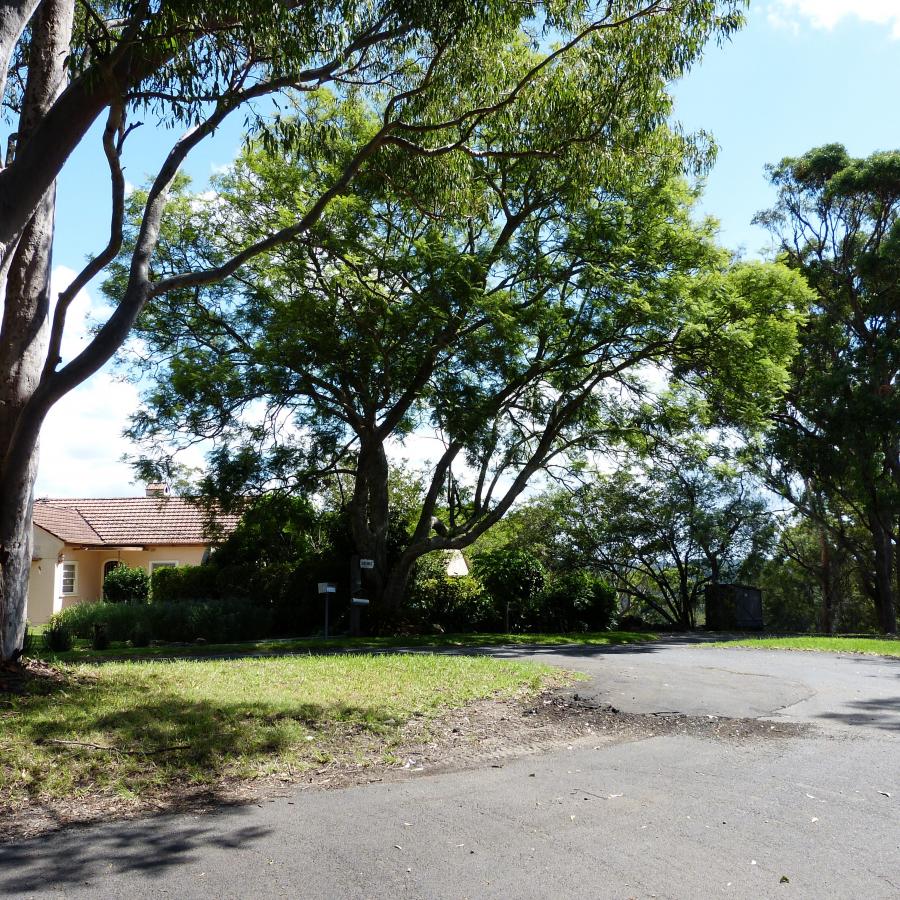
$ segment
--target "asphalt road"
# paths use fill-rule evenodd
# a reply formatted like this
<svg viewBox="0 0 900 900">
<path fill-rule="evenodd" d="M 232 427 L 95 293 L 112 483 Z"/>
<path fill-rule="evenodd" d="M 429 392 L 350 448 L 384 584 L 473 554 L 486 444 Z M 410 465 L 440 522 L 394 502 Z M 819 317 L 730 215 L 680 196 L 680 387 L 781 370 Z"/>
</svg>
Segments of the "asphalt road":
<svg viewBox="0 0 900 900">
<path fill-rule="evenodd" d="M 16 896 L 126 897 L 579 898 L 756 898 L 900 898 L 900 659 L 820 654 L 716 649 L 672 642 L 617 650 L 498 651 L 496 655 L 532 656 L 590 673 L 593 680 L 577 689 L 629 712 L 763 717 L 811 724 L 801 737 L 725 741 L 673 733 L 616 743 L 586 742 L 488 767 L 335 791 L 307 792 L 205 815 L 175 815 L 74 829 L 20 844 L 0 846 L 0 893 Z"/>
</svg>

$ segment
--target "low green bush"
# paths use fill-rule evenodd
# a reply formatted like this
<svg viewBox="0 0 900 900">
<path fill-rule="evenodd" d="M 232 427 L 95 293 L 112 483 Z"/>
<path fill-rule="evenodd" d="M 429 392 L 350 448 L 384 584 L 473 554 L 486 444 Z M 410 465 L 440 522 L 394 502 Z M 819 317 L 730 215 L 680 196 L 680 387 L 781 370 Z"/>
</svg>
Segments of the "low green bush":
<svg viewBox="0 0 900 900">
<path fill-rule="evenodd" d="M 54 617 L 54 621 L 72 636 L 93 641 L 96 627 L 101 626 L 107 639 L 114 642 L 131 641 L 133 646 L 146 646 L 152 640 L 171 642 L 192 642 L 200 638 L 210 642 L 228 642 L 258 639 L 273 636 L 273 612 L 271 608 L 257 606 L 245 600 L 221 601 L 202 602 L 154 603 L 143 605 L 120 604 L 100 601 L 75 605 L 64 610 Z"/>
<path fill-rule="evenodd" d="M 46 649 L 53 652 L 65 652 L 71 650 L 73 645 L 73 631 L 64 618 L 65 610 L 52 616 L 44 631 L 44 641 Z"/>
<path fill-rule="evenodd" d="M 502 630 L 513 631 L 523 631 L 536 628 L 537 622 L 536 610 L 547 578 L 546 570 L 538 557 L 528 550 L 508 547 L 477 554 L 474 559 L 474 574 L 484 586 L 493 603 L 495 619 Z"/>
<path fill-rule="evenodd" d="M 149 577 L 144 569 L 140 567 L 131 567 L 120 563 L 108 572 L 103 583 L 103 596 L 106 601 L 112 603 L 146 603 L 149 596 Z"/>
<path fill-rule="evenodd" d="M 424 631 L 458 632 L 495 630 L 500 624 L 493 601 L 479 580 L 471 576 L 453 577 L 446 574 L 447 559 L 444 553 L 434 553 L 422 558 L 418 563 L 407 594 L 407 608 Z"/>
<path fill-rule="evenodd" d="M 555 573 L 549 577 L 543 591 L 536 597 L 526 615 L 528 629 L 564 632 L 589 631 L 603 631 L 610 627 L 616 608 L 616 592 L 604 579 L 585 570 L 576 570 L 568 572 Z"/>
<path fill-rule="evenodd" d="M 156 569 L 153 574 L 151 584 L 151 595 L 153 603 L 169 603 L 191 601 L 220 599 L 223 595 L 220 585 L 220 570 L 207 565 L 164 567 Z"/>
<path fill-rule="evenodd" d="M 38 647 L 37 637 L 30 626 L 26 625 L 26 631 L 23 639 L 22 654 L 25 657 L 29 657 L 33 656 Z"/>
<path fill-rule="evenodd" d="M 109 638 L 105 626 L 101 623 L 94 624 L 91 646 L 93 650 L 100 651 L 107 649 L 109 646 Z"/>
</svg>

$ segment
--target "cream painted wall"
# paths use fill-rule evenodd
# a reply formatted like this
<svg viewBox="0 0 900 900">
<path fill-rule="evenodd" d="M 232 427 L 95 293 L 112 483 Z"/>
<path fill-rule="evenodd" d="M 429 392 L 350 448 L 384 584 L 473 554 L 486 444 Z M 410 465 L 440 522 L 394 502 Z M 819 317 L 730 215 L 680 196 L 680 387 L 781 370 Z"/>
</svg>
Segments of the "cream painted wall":
<svg viewBox="0 0 900 900">
<path fill-rule="evenodd" d="M 48 621 L 53 612 L 56 563 L 55 557 L 33 560 L 30 572 L 28 594 L 26 605 L 26 620 L 32 624 L 42 624 Z"/>
<path fill-rule="evenodd" d="M 55 560 L 64 547 L 64 542 L 39 526 L 34 526 L 33 531 L 33 546 L 32 555 L 33 559 L 53 558 Z"/>
<path fill-rule="evenodd" d="M 57 560 L 64 547 L 64 542 L 38 526 L 33 528 L 33 540 L 32 561 L 29 580 L 28 596 L 26 603 L 26 619 L 32 624 L 44 624 L 54 612 L 54 602 L 57 596 Z"/>
<path fill-rule="evenodd" d="M 93 550 L 76 549 L 63 543 L 36 526 L 34 556 L 38 558 L 38 547 L 49 555 L 32 562 L 27 613 L 28 621 L 34 624 L 44 624 L 55 611 L 78 603 L 101 599 L 102 569 L 107 560 L 118 560 L 129 566 L 145 568 L 149 575 L 151 561 L 175 562 L 179 565 L 196 565 L 201 562 L 206 549 L 206 545 L 165 545 L 146 550 L 119 550 L 112 548 Z M 63 561 L 77 563 L 75 593 L 71 595 L 61 595 L 61 565 Z M 58 575 L 57 560 L 61 554 Z"/>
</svg>

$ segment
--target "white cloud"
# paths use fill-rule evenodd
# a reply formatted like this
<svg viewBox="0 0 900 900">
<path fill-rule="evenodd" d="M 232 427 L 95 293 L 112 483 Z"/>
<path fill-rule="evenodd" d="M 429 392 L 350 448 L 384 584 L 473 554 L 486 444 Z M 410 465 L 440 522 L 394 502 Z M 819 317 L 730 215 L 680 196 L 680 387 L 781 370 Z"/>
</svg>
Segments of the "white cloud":
<svg viewBox="0 0 900 900">
<path fill-rule="evenodd" d="M 133 476 L 130 467 L 121 461 L 123 454 L 134 449 L 122 436 L 128 417 L 139 405 L 138 391 L 134 385 L 120 382 L 106 368 L 60 400 L 49 413 L 42 430 L 40 464 L 36 490 L 36 496 L 71 496 L 94 497 L 133 495 L 140 493 L 140 488 L 132 484 Z M 93 302 L 87 291 L 81 291 L 72 303 L 67 316 L 67 326 L 62 348 L 63 361 L 69 361 L 85 347 L 90 338 L 90 322 L 107 314 L 109 309 Z M 51 288 L 53 297 L 71 281 L 75 272 L 59 265 L 52 273 Z"/>
<path fill-rule="evenodd" d="M 863 22 L 891 27 L 892 36 L 896 39 L 900 39 L 900 0 L 772 0 L 767 11 L 769 22 L 778 27 L 799 28 L 801 24 L 807 22 L 818 28 L 831 30 L 844 20 L 850 18 L 855 18 Z"/>
</svg>

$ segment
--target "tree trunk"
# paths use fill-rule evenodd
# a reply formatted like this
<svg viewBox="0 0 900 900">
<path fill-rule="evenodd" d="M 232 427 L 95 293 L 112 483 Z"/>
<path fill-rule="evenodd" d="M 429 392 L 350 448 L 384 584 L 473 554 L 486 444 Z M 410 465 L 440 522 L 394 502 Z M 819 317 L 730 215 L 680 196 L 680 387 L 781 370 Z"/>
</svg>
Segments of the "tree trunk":
<svg viewBox="0 0 900 900">
<path fill-rule="evenodd" d="M 819 528 L 820 548 L 820 582 L 822 594 L 822 604 L 820 626 L 823 633 L 831 635 L 834 629 L 834 612 L 836 605 L 834 567 L 831 549 L 827 536 L 824 529 Z"/>
<path fill-rule="evenodd" d="M 21 234 L 9 265 L 5 288 L 3 319 L 0 328 L 0 661 L 15 659 L 21 650 L 25 625 L 25 610 L 31 561 L 33 488 L 38 466 L 38 436 L 30 440 L 25 453 L 9 454 L 15 433 L 20 428 L 23 409 L 39 384 L 48 342 L 49 292 L 55 207 L 55 184 L 50 187 Z M 56 98 L 66 81 L 67 54 L 71 38 L 74 4 L 65 0 L 43 0 L 32 23 L 33 41 L 29 58 L 28 74 L 18 134 L 27 137 Z"/>
<path fill-rule="evenodd" d="M 395 618 L 401 608 L 413 566 L 414 560 L 409 561 L 405 554 L 391 568 L 382 593 L 381 604 L 386 619 Z"/>
<path fill-rule="evenodd" d="M 15 660 L 20 655 L 23 644 L 26 623 L 25 610 L 32 551 L 32 536 L 31 517 L 33 497 L 33 486 L 37 471 L 37 452 L 35 452 L 32 464 L 20 477 L 15 494 L 5 495 L 0 502 L 0 662 Z"/>
<path fill-rule="evenodd" d="M 388 463 L 383 444 L 379 442 L 370 443 L 362 441 L 357 463 L 354 490 L 349 505 L 351 530 L 356 550 L 360 557 L 373 559 L 375 568 L 363 571 L 363 582 L 370 601 L 372 613 L 378 617 L 388 573 L 387 543 L 389 526 Z"/>
<path fill-rule="evenodd" d="M 881 630 L 889 635 L 897 631 L 896 608 L 894 582 L 894 545 L 890 534 L 883 526 L 880 520 L 873 520 L 871 525 L 874 542 L 874 575 L 876 587 L 876 610 Z"/>
</svg>

